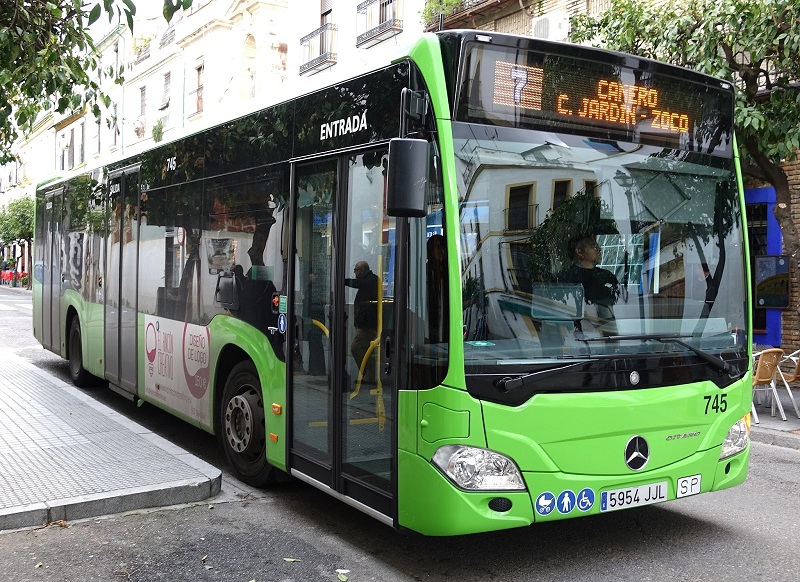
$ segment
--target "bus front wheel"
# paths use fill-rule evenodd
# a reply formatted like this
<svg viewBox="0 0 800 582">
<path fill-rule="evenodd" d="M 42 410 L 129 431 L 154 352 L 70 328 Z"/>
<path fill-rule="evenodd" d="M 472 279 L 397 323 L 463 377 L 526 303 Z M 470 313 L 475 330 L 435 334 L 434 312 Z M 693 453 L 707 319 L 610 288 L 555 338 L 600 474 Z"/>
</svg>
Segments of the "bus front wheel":
<svg viewBox="0 0 800 582">
<path fill-rule="evenodd" d="M 68 355 L 69 359 L 69 368 L 71 380 L 76 386 L 81 387 L 89 386 L 92 380 L 92 375 L 83 367 L 82 358 L 82 341 L 80 325 L 78 317 L 74 317 L 71 323 L 69 333 L 69 351 Z"/>
<path fill-rule="evenodd" d="M 266 439 L 265 416 L 261 387 L 257 372 L 252 362 L 246 361 L 235 366 L 227 379 L 220 404 L 220 425 L 219 438 L 227 459 L 238 479 L 252 486 L 259 487 L 275 482 L 275 468 L 268 463 L 266 456 Z"/>
</svg>

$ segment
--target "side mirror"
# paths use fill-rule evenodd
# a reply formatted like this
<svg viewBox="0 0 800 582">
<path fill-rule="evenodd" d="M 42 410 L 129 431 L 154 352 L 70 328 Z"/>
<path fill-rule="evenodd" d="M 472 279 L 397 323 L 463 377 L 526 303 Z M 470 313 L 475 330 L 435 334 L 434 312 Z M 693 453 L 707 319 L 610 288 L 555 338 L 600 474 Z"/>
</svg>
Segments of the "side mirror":
<svg viewBox="0 0 800 582">
<path fill-rule="evenodd" d="M 424 217 L 426 213 L 426 196 L 429 179 L 429 152 L 430 144 L 425 140 L 406 138 L 395 138 L 390 140 L 387 179 L 387 215 L 398 217 Z"/>
</svg>

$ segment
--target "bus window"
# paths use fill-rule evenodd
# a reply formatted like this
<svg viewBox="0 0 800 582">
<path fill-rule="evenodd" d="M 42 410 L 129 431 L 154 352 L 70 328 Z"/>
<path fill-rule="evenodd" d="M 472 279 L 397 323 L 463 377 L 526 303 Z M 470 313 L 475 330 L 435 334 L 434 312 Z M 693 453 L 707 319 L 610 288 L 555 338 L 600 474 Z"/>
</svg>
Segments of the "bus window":
<svg viewBox="0 0 800 582">
<path fill-rule="evenodd" d="M 283 346 L 284 334 L 276 333 L 278 317 L 271 305 L 273 295 L 284 289 L 284 269 L 281 246 L 288 186 L 288 165 L 280 164 L 257 170 L 244 172 L 210 180 L 206 190 L 206 202 L 207 212 L 202 233 L 203 244 L 201 276 L 208 282 L 203 284 L 204 302 L 207 306 L 216 305 L 216 312 L 226 312 L 248 323 L 266 335 L 279 357 L 283 359 Z M 237 299 L 221 305 L 219 291 L 230 286 L 230 297 Z"/>
</svg>

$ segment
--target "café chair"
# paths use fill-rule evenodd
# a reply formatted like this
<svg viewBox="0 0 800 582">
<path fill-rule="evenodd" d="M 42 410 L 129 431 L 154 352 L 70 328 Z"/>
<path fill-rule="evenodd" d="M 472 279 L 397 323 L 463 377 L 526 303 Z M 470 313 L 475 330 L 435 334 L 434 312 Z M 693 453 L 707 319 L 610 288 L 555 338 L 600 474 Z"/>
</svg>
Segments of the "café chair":
<svg viewBox="0 0 800 582">
<path fill-rule="evenodd" d="M 783 371 L 779 365 L 778 372 L 782 380 L 798 418 L 800 418 L 800 410 L 798 410 L 798 405 L 792 393 L 790 385 L 793 383 L 800 381 L 800 350 L 797 350 L 787 355 L 781 360 L 781 364 L 789 364 L 795 366 L 791 373 Z"/>
<path fill-rule="evenodd" d="M 778 396 L 775 380 L 779 368 L 779 364 L 784 355 L 783 349 L 778 348 L 770 348 L 753 355 L 756 357 L 755 366 L 755 371 L 753 377 L 753 400 L 761 392 L 765 392 L 771 396 L 771 414 L 774 415 L 776 405 L 783 421 L 787 420 L 780 400 Z M 759 420 L 755 407 L 755 402 L 752 402 L 751 409 L 754 419 L 757 425 Z"/>
</svg>

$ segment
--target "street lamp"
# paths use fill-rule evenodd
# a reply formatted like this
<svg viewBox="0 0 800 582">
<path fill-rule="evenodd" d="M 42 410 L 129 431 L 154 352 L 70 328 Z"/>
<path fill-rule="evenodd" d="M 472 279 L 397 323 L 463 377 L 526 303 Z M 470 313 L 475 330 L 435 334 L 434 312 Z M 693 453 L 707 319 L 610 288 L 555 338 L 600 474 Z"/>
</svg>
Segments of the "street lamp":
<svg viewBox="0 0 800 582">
<path fill-rule="evenodd" d="M 625 189 L 627 194 L 631 190 L 635 183 L 634 178 L 630 174 L 617 170 L 614 179 L 621 187 Z"/>
</svg>

